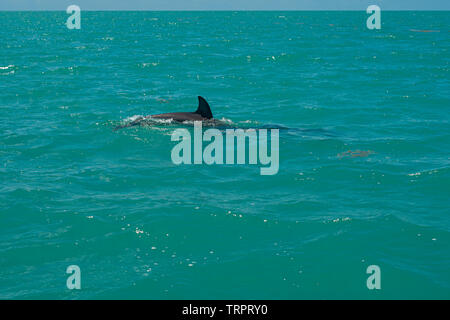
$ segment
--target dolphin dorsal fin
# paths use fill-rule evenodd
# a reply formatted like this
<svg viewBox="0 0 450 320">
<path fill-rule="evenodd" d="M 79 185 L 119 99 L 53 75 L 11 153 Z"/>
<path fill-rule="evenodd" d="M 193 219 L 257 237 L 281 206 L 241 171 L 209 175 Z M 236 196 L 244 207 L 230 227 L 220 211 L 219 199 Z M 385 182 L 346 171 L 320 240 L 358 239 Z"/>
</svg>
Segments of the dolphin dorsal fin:
<svg viewBox="0 0 450 320">
<path fill-rule="evenodd" d="M 209 119 L 213 118 L 213 116 L 209 105 L 205 99 L 203 97 L 199 96 L 198 97 L 199 102 L 198 109 L 194 112 L 205 118 Z"/>
</svg>

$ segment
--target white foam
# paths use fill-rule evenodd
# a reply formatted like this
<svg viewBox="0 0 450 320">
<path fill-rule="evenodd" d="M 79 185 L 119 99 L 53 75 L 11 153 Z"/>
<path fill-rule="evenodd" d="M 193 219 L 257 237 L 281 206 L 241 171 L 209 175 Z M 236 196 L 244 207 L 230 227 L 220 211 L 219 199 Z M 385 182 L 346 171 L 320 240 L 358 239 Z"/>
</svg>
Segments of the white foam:
<svg viewBox="0 0 450 320">
<path fill-rule="evenodd" d="M 139 118 L 144 118 L 144 116 L 142 115 L 135 115 L 128 117 L 123 120 L 125 122 L 131 122 L 137 120 Z"/>
</svg>

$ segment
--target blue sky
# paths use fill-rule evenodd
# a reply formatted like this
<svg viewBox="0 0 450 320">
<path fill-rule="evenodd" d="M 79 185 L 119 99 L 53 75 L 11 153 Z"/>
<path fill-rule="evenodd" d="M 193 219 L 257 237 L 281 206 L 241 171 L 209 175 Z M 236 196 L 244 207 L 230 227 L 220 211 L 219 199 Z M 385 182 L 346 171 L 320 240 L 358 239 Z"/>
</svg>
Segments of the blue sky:
<svg viewBox="0 0 450 320">
<path fill-rule="evenodd" d="M 65 10 L 69 4 L 75 4 L 80 6 L 82 10 L 365 10 L 369 4 L 374 4 L 379 5 L 382 10 L 450 10 L 450 0 L 0 0 L 0 10 Z"/>
</svg>

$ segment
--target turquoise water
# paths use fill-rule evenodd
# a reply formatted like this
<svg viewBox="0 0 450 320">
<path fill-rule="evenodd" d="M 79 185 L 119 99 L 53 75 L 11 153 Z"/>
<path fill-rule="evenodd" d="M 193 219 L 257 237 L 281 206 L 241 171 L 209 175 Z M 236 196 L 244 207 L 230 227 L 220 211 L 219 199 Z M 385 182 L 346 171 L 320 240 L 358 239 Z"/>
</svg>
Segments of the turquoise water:
<svg viewBox="0 0 450 320">
<path fill-rule="evenodd" d="M 65 28 L 66 12 L 0 12 L 0 299 L 98 299 L 102 298 L 205 299 L 450 298 L 450 244 L 449 12 L 382 12 L 382 30 L 366 29 L 367 13 L 363 12 L 82 12 L 81 31 Z M 279 141 L 280 170 L 276 176 L 261 176 L 257 165 L 174 165 L 169 157 L 174 144 L 169 137 L 177 126 L 133 127 L 113 132 L 113 128 L 139 115 L 196 110 L 196 95 L 207 97 L 215 117 L 243 127 L 282 126 Z M 66 289 L 66 269 L 70 264 L 81 267 L 81 290 Z M 378 265 L 381 270 L 381 290 L 367 290 L 367 266 Z"/>
</svg>

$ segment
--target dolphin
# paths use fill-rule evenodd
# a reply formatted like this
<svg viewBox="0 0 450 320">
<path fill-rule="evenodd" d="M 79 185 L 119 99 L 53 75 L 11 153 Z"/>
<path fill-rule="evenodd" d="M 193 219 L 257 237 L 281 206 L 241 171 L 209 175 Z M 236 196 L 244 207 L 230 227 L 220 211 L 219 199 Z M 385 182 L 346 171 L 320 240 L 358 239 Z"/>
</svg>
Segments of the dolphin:
<svg viewBox="0 0 450 320">
<path fill-rule="evenodd" d="M 136 119 L 126 124 L 116 126 L 114 131 L 124 128 L 141 125 L 152 125 L 151 119 L 168 119 L 182 124 L 185 121 L 203 121 L 205 126 L 212 126 L 219 129 L 238 128 L 246 129 L 246 127 L 239 126 L 214 118 L 208 103 L 203 97 L 198 96 L 198 109 L 194 112 L 183 112 L 167 113 L 144 116 L 140 116 Z M 286 132 L 291 135 L 306 137 L 316 137 L 314 136 L 322 137 L 335 138 L 336 134 L 327 130 L 319 128 L 304 129 L 287 127 L 283 125 L 273 124 L 268 124 L 266 125 L 258 126 L 258 129 L 278 129 Z"/>
<path fill-rule="evenodd" d="M 198 96 L 199 103 L 196 112 L 187 112 L 165 113 L 161 114 L 151 115 L 151 118 L 162 119 L 171 119 L 175 121 L 181 122 L 186 121 L 204 121 L 212 119 L 213 117 L 210 107 L 206 100 L 202 96 Z"/>
<path fill-rule="evenodd" d="M 124 125 L 120 125 L 115 128 L 115 130 L 123 128 L 128 127 L 139 125 L 144 121 L 150 119 L 169 119 L 173 120 L 177 122 L 192 121 L 209 121 L 214 120 L 210 107 L 207 101 L 202 97 L 198 95 L 198 101 L 199 101 L 197 110 L 194 112 L 181 112 L 169 113 L 157 114 L 144 117 L 140 117 L 129 123 Z"/>
</svg>

